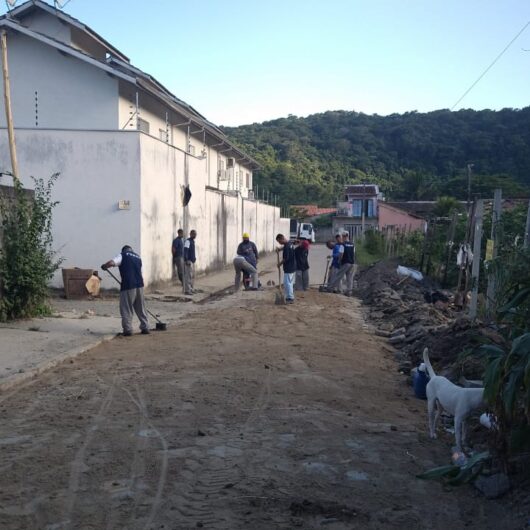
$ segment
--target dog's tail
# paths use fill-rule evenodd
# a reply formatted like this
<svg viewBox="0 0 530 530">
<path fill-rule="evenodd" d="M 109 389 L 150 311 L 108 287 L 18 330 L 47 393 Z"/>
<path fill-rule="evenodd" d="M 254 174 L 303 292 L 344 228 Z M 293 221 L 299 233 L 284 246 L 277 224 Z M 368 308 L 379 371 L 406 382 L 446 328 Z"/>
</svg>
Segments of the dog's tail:
<svg viewBox="0 0 530 530">
<path fill-rule="evenodd" d="M 429 376 L 431 379 L 436 376 L 436 375 L 432 366 L 429 359 L 428 352 L 428 348 L 425 348 L 423 352 L 423 359 L 428 372 Z"/>
</svg>

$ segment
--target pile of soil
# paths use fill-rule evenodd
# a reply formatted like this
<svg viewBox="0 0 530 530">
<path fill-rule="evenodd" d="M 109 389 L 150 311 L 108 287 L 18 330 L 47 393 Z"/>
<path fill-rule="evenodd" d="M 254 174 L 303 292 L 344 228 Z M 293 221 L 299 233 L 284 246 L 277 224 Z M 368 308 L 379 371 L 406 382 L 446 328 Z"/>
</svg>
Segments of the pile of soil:
<svg viewBox="0 0 530 530">
<path fill-rule="evenodd" d="M 397 268 L 399 264 L 397 258 L 378 262 L 362 271 L 358 280 L 359 295 L 368 309 L 367 313 L 368 319 L 375 325 L 377 334 L 387 338 L 390 344 L 396 349 L 395 354 L 400 370 L 407 374 L 422 361 L 423 348 L 428 347 L 430 360 L 438 373 L 456 381 L 462 376 L 468 379 L 481 379 L 483 370 L 482 363 L 474 356 L 470 357 L 465 354 L 485 343 L 503 344 L 503 338 L 494 329 L 487 327 L 479 320 L 471 321 L 466 312 L 456 308 L 453 303 L 453 293 L 443 290 L 428 277 L 420 281 L 397 274 Z"/>
</svg>

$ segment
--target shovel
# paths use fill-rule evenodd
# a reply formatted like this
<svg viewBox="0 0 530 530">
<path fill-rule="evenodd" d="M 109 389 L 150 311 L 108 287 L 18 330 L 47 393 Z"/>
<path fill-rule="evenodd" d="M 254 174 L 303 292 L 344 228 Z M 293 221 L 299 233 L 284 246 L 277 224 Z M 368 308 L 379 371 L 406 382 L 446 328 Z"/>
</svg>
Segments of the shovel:
<svg viewBox="0 0 530 530">
<path fill-rule="evenodd" d="M 319 287 L 319 291 L 321 292 L 325 291 L 327 283 L 327 279 L 331 256 L 327 256 L 327 262 L 324 277 L 323 282 Z"/>
<path fill-rule="evenodd" d="M 153 317 L 157 322 L 155 327 L 157 331 L 163 331 L 167 330 L 167 323 L 162 322 L 158 317 L 146 308 L 145 308 L 147 313 Z M 121 285 L 120 281 L 110 270 L 106 269 L 106 270 L 110 275 L 117 283 Z"/>
<path fill-rule="evenodd" d="M 281 271 L 280 266 L 279 250 L 277 249 L 276 251 L 277 255 L 278 277 L 279 275 L 278 286 L 278 291 L 276 292 L 275 301 L 275 305 L 284 305 L 286 304 L 284 295 L 282 291 Z"/>
</svg>

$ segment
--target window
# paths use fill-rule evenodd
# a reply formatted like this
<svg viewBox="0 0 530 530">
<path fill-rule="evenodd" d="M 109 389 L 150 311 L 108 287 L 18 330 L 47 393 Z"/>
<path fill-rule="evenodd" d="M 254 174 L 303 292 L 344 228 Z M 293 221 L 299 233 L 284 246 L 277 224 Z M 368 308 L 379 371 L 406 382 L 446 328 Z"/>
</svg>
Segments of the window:
<svg viewBox="0 0 530 530">
<path fill-rule="evenodd" d="M 249 189 L 250 189 L 250 173 L 248 172 L 246 172 L 246 188 Z"/>
<path fill-rule="evenodd" d="M 374 217 L 375 215 L 374 201 L 370 199 L 366 201 L 367 203 L 367 217 Z"/>
<path fill-rule="evenodd" d="M 150 127 L 149 122 L 139 117 L 138 116 L 137 123 L 137 129 L 142 132 L 149 134 L 150 132 Z"/>
<path fill-rule="evenodd" d="M 170 141 L 170 134 L 168 130 L 163 129 L 159 129 L 159 136 L 160 140 L 165 141 L 163 142 L 169 143 Z"/>
<path fill-rule="evenodd" d="M 222 158 L 218 158 L 218 169 L 222 171 L 223 170 L 225 169 L 225 162 Z"/>
<path fill-rule="evenodd" d="M 352 211 L 353 217 L 361 217 L 362 215 L 362 200 L 358 199 L 356 199 L 352 201 Z"/>
<path fill-rule="evenodd" d="M 195 154 L 195 146 L 191 144 L 189 144 L 188 149 L 188 153 L 194 156 Z"/>
<path fill-rule="evenodd" d="M 235 162 L 234 158 L 228 158 L 227 161 L 227 168 L 233 168 L 235 164 Z"/>
</svg>

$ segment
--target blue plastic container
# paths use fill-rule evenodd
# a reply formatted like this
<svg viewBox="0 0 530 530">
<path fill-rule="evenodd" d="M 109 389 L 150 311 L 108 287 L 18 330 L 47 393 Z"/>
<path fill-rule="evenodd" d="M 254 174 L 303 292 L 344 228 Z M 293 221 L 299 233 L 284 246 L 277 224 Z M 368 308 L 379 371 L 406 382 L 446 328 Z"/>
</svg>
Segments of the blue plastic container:
<svg viewBox="0 0 530 530">
<path fill-rule="evenodd" d="M 420 399 L 427 399 L 426 392 L 426 387 L 429 379 L 425 371 L 421 371 L 417 369 L 413 377 L 413 386 L 414 392 L 416 397 Z"/>
</svg>

